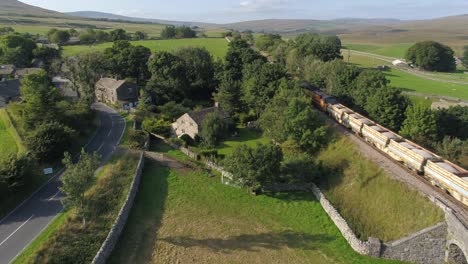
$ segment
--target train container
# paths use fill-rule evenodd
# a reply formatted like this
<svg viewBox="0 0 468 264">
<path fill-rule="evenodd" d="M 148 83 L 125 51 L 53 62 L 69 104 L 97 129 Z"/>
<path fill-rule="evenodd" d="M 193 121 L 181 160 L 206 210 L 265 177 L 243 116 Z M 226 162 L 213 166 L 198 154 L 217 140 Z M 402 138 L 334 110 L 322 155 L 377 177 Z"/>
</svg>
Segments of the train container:
<svg viewBox="0 0 468 264">
<path fill-rule="evenodd" d="M 428 160 L 426 165 L 424 168 L 424 174 L 431 182 L 433 184 L 445 190 L 449 193 L 455 198 L 460 201 L 464 204 L 468 206 L 468 172 L 462 168 L 446 160 L 442 161 L 434 161 Z"/>
<path fill-rule="evenodd" d="M 349 115 L 345 114 L 343 116 L 343 124 L 348 127 L 352 129 L 351 130 L 357 134 L 361 135 L 362 133 L 362 128 L 364 124 L 369 125 L 375 124 L 372 121 L 358 114 L 354 113 Z"/>
<path fill-rule="evenodd" d="M 396 140 L 391 140 L 389 146 L 388 144 L 387 152 L 390 156 L 396 160 L 401 162 L 411 169 L 421 173 L 424 171 L 424 167 L 428 160 L 435 161 L 440 161 L 440 157 L 439 157 L 432 153 L 411 142 L 405 140 L 400 142 Z"/>
<path fill-rule="evenodd" d="M 365 139 L 376 147 L 385 152 L 387 147 L 390 142 L 391 139 L 395 140 L 399 140 L 400 138 L 398 135 L 381 126 L 377 125 L 378 124 L 370 125 L 364 124 L 362 130 L 362 134 Z"/>
<path fill-rule="evenodd" d="M 327 108 L 327 112 L 328 112 L 330 116 L 340 123 L 343 123 L 343 114 L 349 114 L 353 113 L 353 111 L 340 104 L 328 104 Z"/>
</svg>

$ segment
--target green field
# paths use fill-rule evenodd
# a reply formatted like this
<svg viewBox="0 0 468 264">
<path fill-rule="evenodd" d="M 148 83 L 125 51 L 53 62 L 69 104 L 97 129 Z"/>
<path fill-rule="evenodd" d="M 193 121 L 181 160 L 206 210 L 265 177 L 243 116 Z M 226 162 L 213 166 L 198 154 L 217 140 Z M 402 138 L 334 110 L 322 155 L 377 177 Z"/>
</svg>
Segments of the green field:
<svg viewBox="0 0 468 264">
<path fill-rule="evenodd" d="M 11 154 L 15 154 L 21 149 L 22 144 L 20 139 L 15 129 L 12 125 L 8 116 L 5 109 L 0 109 L 0 158 L 4 158 Z"/>
<path fill-rule="evenodd" d="M 398 58 L 404 58 L 405 55 L 407 50 L 413 44 L 409 43 L 401 43 L 403 44 L 384 45 L 380 46 L 376 45 L 356 44 L 344 44 L 345 47 L 349 49 L 354 50 L 365 52 L 386 56 Z"/>
<path fill-rule="evenodd" d="M 318 159 L 329 172 L 321 181 L 320 187 L 330 201 L 347 221 L 350 226 L 361 239 L 365 240 L 369 237 L 376 237 L 385 241 L 395 240 L 443 221 L 445 216 L 440 209 L 416 191 L 410 189 L 405 184 L 391 178 L 376 164 L 362 156 L 352 141 L 345 137 L 343 137 L 330 145 L 318 155 Z"/>
<path fill-rule="evenodd" d="M 154 40 L 134 41 L 130 42 L 134 45 L 141 45 L 149 48 L 152 52 L 161 51 L 173 51 L 180 48 L 187 47 L 204 47 L 213 54 L 214 57 L 219 58 L 224 58 L 228 48 L 228 44 L 226 40 L 221 38 L 194 38 L 192 39 L 186 39 L 164 40 Z M 84 52 L 101 51 L 112 46 L 114 43 L 105 43 L 92 46 L 81 45 L 71 46 L 66 46 L 63 48 L 65 56 L 73 56 Z"/>
<path fill-rule="evenodd" d="M 387 78 L 391 81 L 390 85 L 396 87 L 402 88 L 404 90 L 427 94 L 432 94 L 453 97 L 468 100 L 468 85 L 458 84 L 440 81 L 426 79 L 409 73 L 394 69 L 385 72 Z M 373 58 L 352 53 L 349 58 L 349 62 L 362 67 L 375 67 L 381 65 L 388 65 L 389 63 Z M 348 55 L 345 51 L 343 54 L 346 62 L 348 59 Z"/>
<path fill-rule="evenodd" d="M 262 133 L 258 131 L 246 128 L 238 128 L 238 135 L 231 137 L 216 147 L 218 153 L 222 155 L 226 155 L 231 154 L 234 148 L 242 144 L 247 145 L 251 147 L 255 147 L 257 145 L 261 143 L 265 144 L 271 141 L 270 140 L 262 136 Z"/>
<path fill-rule="evenodd" d="M 211 178 L 203 171 L 170 170 L 147 160 L 143 174 L 141 186 L 123 234 L 108 263 L 400 263 L 395 261 L 373 259 L 357 254 L 352 250 L 311 193 L 299 193 L 252 196 L 247 191 L 221 184 L 219 178 Z"/>
</svg>

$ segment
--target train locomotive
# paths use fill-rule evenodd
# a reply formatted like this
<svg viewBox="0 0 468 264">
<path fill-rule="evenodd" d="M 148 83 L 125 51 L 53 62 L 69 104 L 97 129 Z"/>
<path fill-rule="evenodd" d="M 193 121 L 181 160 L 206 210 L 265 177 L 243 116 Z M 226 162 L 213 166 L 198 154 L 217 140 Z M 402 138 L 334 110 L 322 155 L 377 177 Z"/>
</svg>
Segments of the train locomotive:
<svg viewBox="0 0 468 264">
<path fill-rule="evenodd" d="M 349 129 L 362 138 L 367 142 L 380 150 L 396 161 L 403 164 L 409 169 L 428 179 L 434 185 L 444 190 L 456 199 L 468 207 L 468 171 L 448 161 L 426 149 L 369 119 L 341 104 L 333 97 L 314 87 L 309 84 L 304 84 L 312 98 L 312 102 L 316 107 L 330 116 L 337 122 Z"/>
</svg>

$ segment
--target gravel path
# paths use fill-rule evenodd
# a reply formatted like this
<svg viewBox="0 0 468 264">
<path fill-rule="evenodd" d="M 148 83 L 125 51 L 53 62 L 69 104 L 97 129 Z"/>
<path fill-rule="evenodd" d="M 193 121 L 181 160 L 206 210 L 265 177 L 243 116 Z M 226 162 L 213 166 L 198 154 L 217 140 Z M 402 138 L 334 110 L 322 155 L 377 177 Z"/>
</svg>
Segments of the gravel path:
<svg viewBox="0 0 468 264">
<path fill-rule="evenodd" d="M 336 123 L 333 119 L 327 118 L 327 123 L 333 127 L 336 130 L 345 135 L 355 143 L 359 150 L 365 157 L 374 162 L 381 168 L 391 177 L 406 184 L 412 188 L 427 196 L 436 198 L 451 208 L 461 221 L 468 227 L 468 208 L 441 190 L 433 186 L 425 179 L 410 172 L 410 171 L 394 161 L 386 155 L 367 143 L 362 139 L 344 127 Z"/>
</svg>

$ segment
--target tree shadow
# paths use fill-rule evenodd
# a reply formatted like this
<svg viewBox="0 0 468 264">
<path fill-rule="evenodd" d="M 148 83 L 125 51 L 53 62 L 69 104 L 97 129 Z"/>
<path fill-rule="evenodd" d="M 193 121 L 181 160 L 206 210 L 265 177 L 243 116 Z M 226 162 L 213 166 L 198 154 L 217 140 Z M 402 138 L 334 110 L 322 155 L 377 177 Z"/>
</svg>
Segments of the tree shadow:
<svg viewBox="0 0 468 264">
<path fill-rule="evenodd" d="M 168 191 L 168 178 L 170 174 L 170 169 L 150 160 L 146 159 L 139 189 L 132 209 L 123 232 L 116 247 L 110 257 L 108 263 L 144 263 L 150 261 L 158 236 L 158 231 L 161 227 Z"/>
<path fill-rule="evenodd" d="M 286 247 L 295 249 L 310 250 L 316 249 L 320 244 L 329 243 L 335 240 L 337 238 L 324 234 L 314 234 L 314 235 L 289 231 L 284 231 L 282 232 L 274 233 L 248 234 L 233 236 L 226 238 L 219 238 L 197 239 L 186 236 L 181 236 L 161 238 L 160 240 L 176 246 L 187 248 L 195 247 L 204 248 L 217 252 L 226 253 L 233 253 L 236 251 L 240 251 L 257 252 L 263 249 L 276 250 Z"/>
</svg>

